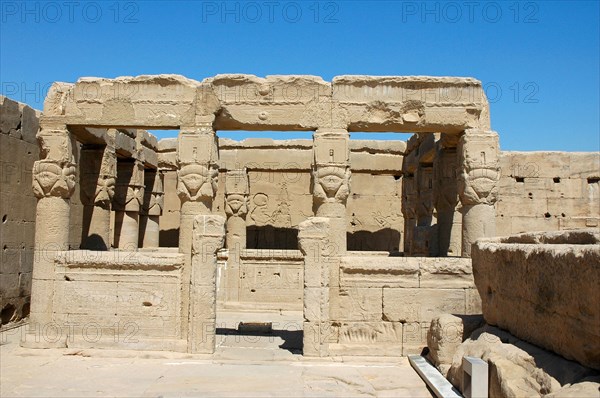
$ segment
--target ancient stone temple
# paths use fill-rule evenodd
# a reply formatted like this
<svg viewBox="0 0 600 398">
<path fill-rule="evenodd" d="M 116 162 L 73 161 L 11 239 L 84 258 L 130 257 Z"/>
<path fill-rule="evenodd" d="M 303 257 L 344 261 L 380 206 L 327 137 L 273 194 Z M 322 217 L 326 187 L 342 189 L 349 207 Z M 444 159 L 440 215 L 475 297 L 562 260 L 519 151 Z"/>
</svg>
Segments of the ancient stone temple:
<svg viewBox="0 0 600 398">
<path fill-rule="evenodd" d="M 30 316 L 24 347 L 90 347 L 213 353 L 218 311 L 303 311 L 303 356 L 371 355 L 402 356 L 421 352 L 427 345 L 427 330 L 434 319 L 444 313 L 465 315 L 482 313 L 481 287 L 476 288 L 471 258 L 478 240 L 536 230 L 547 231 L 597 226 L 600 219 L 599 163 L 598 153 L 543 153 L 501 152 L 499 135 L 491 129 L 488 103 L 480 82 L 472 78 L 337 76 L 330 83 L 313 76 L 282 76 L 220 75 L 198 82 L 175 74 L 108 79 L 84 78 L 73 84 L 55 83 L 48 93 L 38 125 L 39 158 L 32 166 L 33 194 L 37 197 Z M 219 130 L 281 131 L 281 139 L 248 139 L 240 142 L 219 138 Z M 407 141 L 366 141 L 350 139 L 353 132 L 416 133 Z M 312 140 L 286 140 L 285 131 L 312 131 Z M 176 130 L 179 138 L 158 140 L 147 130 Z"/>
</svg>

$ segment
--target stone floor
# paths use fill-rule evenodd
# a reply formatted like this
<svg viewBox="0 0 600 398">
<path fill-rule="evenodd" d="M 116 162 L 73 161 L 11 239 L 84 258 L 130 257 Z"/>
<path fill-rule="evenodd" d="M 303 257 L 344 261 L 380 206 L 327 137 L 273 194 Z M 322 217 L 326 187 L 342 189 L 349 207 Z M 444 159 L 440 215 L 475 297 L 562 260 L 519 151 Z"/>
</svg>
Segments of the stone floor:
<svg viewBox="0 0 600 398">
<path fill-rule="evenodd" d="M 260 396 L 311 397 L 341 396 L 348 397 L 376 396 L 381 397 L 432 397 L 431 393 L 405 358 L 342 357 L 323 359 L 304 358 L 300 354 L 302 334 L 294 325 L 301 325 L 299 314 L 246 314 L 226 313 L 218 318 L 218 347 L 214 356 L 155 352 L 66 349 L 28 350 L 18 346 L 21 330 L 17 328 L 1 333 L 0 345 L 0 397 L 7 397 L 176 397 L 208 396 L 229 397 L 256 397 Z M 273 322 L 274 332 L 270 334 L 252 333 L 241 335 L 236 331 L 238 322 Z"/>
</svg>

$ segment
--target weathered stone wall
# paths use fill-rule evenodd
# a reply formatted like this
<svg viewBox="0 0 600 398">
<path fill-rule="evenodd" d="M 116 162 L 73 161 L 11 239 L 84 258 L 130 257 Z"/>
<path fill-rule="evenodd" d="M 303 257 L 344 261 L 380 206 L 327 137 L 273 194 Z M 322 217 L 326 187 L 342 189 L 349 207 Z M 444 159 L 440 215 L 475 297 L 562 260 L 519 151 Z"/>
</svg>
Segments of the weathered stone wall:
<svg viewBox="0 0 600 398">
<path fill-rule="evenodd" d="M 577 228 L 596 227 L 600 226 L 600 152 L 582 153 L 554 152 L 503 152 L 500 159 L 501 167 L 501 175 L 496 206 L 497 236 L 506 236 L 518 233 L 536 231 L 554 231 Z"/>
<path fill-rule="evenodd" d="M 600 295 L 598 287 L 600 279 L 600 234 L 597 229 L 520 235 L 502 238 L 484 239 L 477 242 L 473 257 L 473 267 L 475 282 L 482 299 L 484 317 L 487 323 L 501 328 L 524 340 L 555 352 L 569 359 L 575 360 L 586 366 L 600 370 Z"/>
<path fill-rule="evenodd" d="M 361 355 L 405 356 L 411 354 L 419 354 L 427 345 L 426 336 L 431 320 L 442 313 L 476 314 L 481 312 L 481 303 L 474 285 L 470 259 L 462 258 L 391 257 L 379 256 L 353 256 L 341 257 L 338 270 L 330 273 L 329 288 L 330 323 L 329 340 L 330 353 Z"/>
<path fill-rule="evenodd" d="M 221 252 L 218 257 L 219 277 L 217 281 L 217 300 L 220 308 L 237 309 L 252 309 L 283 310 L 302 311 L 303 289 L 303 257 L 299 250 L 248 249 L 238 253 Z M 239 261 L 243 266 L 235 268 L 234 275 L 229 269 L 234 259 L 229 256 L 239 256 Z"/>
<path fill-rule="evenodd" d="M 1 164 L 0 199 L 0 211 L 1 223 L 0 246 L 2 253 L 0 272 L 0 298 L 1 324 L 18 320 L 28 315 L 31 289 L 31 278 L 34 250 L 34 236 L 36 205 L 36 199 L 31 188 L 33 163 L 39 156 L 36 134 L 39 128 L 39 111 L 0 95 L 0 158 Z"/>
<path fill-rule="evenodd" d="M 181 289 L 182 281 L 183 255 L 165 250 L 128 252 L 124 251 L 95 251 L 73 250 L 58 253 L 54 259 L 53 286 L 54 292 L 46 302 L 52 310 L 51 324 L 33 325 L 29 329 L 24 342 L 25 346 L 86 347 L 116 347 L 132 349 L 187 351 L 187 343 L 183 338 L 181 312 L 182 294 L 188 294 Z"/>
</svg>

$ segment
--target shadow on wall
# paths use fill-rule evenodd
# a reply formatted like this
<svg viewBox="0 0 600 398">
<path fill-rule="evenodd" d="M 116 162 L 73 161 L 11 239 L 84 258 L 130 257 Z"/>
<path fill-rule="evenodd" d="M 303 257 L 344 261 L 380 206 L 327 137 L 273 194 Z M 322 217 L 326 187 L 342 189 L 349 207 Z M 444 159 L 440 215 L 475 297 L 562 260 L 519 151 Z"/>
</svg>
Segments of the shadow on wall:
<svg viewBox="0 0 600 398">
<path fill-rule="evenodd" d="M 387 228 L 376 231 L 363 231 L 347 232 L 347 249 L 350 251 L 387 251 L 391 253 L 395 253 L 399 251 L 400 239 L 400 232 L 394 229 Z"/>
<path fill-rule="evenodd" d="M 159 247 L 179 247 L 179 230 L 177 227 L 176 229 L 160 230 L 159 237 Z"/>
<path fill-rule="evenodd" d="M 293 228 L 285 228 L 269 226 L 247 226 L 246 248 L 251 249 L 277 249 L 298 250 L 298 230 Z"/>
</svg>

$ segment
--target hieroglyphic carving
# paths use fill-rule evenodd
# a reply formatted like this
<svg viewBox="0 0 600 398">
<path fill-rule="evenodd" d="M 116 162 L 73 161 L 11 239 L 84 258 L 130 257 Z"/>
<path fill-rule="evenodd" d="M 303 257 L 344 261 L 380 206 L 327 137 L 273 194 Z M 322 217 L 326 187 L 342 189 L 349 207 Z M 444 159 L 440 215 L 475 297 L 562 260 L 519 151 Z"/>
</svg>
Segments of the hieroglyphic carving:
<svg viewBox="0 0 600 398">
<path fill-rule="evenodd" d="M 498 135 L 493 132 L 484 132 L 467 130 L 461 138 L 458 145 L 459 161 L 462 168 L 459 180 L 458 188 L 461 201 L 463 205 L 489 204 L 495 203 L 498 189 L 498 183 L 500 176 Z"/>
<path fill-rule="evenodd" d="M 272 226 L 280 228 L 289 228 L 293 226 L 290 205 L 291 202 L 287 188 L 287 184 L 284 182 L 277 199 L 273 200 L 265 193 L 258 193 L 254 195 L 250 204 L 249 224 L 259 226 Z M 269 203 L 274 203 L 275 209 L 272 204 L 270 207 Z"/>
<path fill-rule="evenodd" d="M 249 217 L 253 224 L 260 226 L 270 225 L 271 216 L 268 212 L 268 204 L 269 198 L 267 194 L 262 193 L 258 193 L 253 196 L 252 202 L 253 206 L 251 211 Z"/>
</svg>

